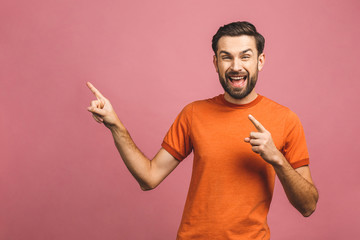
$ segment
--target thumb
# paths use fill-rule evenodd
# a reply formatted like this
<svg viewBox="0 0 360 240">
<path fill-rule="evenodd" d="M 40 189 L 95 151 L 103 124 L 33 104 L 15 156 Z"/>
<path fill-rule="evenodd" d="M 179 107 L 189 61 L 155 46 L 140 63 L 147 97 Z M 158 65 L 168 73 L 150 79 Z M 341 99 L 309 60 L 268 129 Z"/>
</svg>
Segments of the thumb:
<svg viewBox="0 0 360 240">
<path fill-rule="evenodd" d="M 94 107 L 88 107 L 88 109 L 87 107 L 88 111 L 99 115 L 102 116 L 104 116 L 106 114 L 105 110 Z"/>
<path fill-rule="evenodd" d="M 103 99 L 97 98 L 99 102 L 99 108 L 102 109 L 104 108 L 106 101 Z"/>
</svg>

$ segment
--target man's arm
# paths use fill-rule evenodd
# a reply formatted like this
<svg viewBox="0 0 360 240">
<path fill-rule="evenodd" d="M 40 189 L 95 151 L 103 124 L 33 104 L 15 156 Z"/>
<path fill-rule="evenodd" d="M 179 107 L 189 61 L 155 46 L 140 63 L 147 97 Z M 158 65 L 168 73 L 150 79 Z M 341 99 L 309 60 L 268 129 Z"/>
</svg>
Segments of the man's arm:
<svg viewBox="0 0 360 240">
<path fill-rule="evenodd" d="M 272 165 L 279 179 L 290 202 L 303 216 L 307 217 L 311 215 L 315 210 L 319 195 L 317 190 L 313 183 L 311 176 L 309 167 L 305 166 L 294 169 L 279 150 L 278 150 L 273 142 L 271 135 L 253 116 L 249 115 L 249 118 L 257 129 L 259 132 L 251 132 L 249 137 L 244 141 L 250 143 L 254 152 L 259 154 L 265 161 Z"/>
<path fill-rule="evenodd" d="M 166 149 L 161 148 L 154 158 L 150 160 L 144 155 L 134 143 L 126 129 L 122 127 L 117 126 L 110 129 L 114 139 L 115 144 L 125 164 L 131 173 L 138 182 L 142 190 L 149 190 L 153 189 L 161 183 L 176 167 L 180 163 L 172 155 L 165 150 Z"/>
<path fill-rule="evenodd" d="M 281 153 L 279 152 L 278 158 L 280 158 L 283 160 L 279 160 L 279 164 L 274 164 L 273 166 L 278 177 L 283 187 L 288 199 L 293 206 L 305 217 L 309 217 L 315 210 L 319 195 L 317 190 L 313 183 L 311 176 L 309 166 L 303 166 L 296 169 L 293 169 L 289 163 Z"/>
<path fill-rule="evenodd" d="M 162 182 L 176 167 L 180 163 L 172 155 L 162 148 L 158 152 L 155 157 L 151 160 L 146 157 L 135 144 L 130 135 L 119 119 L 112 106 L 109 100 L 104 97 L 91 83 L 87 83 L 87 85 L 97 98 L 97 100 L 92 101 L 88 111 L 92 112 L 94 118 L 97 122 L 102 123 L 108 128 L 109 128 L 113 136 L 115 144 L 125 164 L 131 173 L 138 182 L 142 190 L 150 190 L 154 188 Z"/>
</svg>

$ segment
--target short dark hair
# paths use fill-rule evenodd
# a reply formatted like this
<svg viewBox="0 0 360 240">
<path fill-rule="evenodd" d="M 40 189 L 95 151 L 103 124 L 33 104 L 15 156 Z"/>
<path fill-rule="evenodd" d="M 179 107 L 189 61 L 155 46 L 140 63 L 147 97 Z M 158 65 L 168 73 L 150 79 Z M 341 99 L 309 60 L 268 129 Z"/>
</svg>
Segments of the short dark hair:
<svg viewBox="0 0 360 240">
<path fill-rule="evenodd" d="M 217 54 L 217 45 L 220 38 L 224 36 L 232 36 L 232 37 L 244 35 L 253 36 L 255 39 L 256 43 L 256 47 L 259 55 L 263 52 L 265 43 L 265 39 L 264 38 L 261 34 L 257 32 L 256 27 L 252 24 L 248 22 L 244 21 L 240 21 L 236 22 L 233 22 L 223 26 L 219 28 L 215 35 L 213 36 L 212 43 L 212 48 L 216 56 Z"/>
</svg>

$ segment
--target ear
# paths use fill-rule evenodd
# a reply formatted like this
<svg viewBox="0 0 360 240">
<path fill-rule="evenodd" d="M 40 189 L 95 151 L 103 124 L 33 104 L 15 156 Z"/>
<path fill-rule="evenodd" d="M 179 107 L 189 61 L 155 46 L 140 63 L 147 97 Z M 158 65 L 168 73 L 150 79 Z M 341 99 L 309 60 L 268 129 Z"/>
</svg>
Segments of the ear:
<svg viewBox="0 0 360 240">
<path fill-rule="evenodd" d="M 258 58 L 258 69 L 260 72 L 263 67 L 265 62 L 265 55 L 263 52 Z"/>
<path fill-rule="evenodd" d="M 215 54 L 213 57 L 213 63 L 216 71 L 218 74 L 218 71 L 217 58 Z"/>
</svg>

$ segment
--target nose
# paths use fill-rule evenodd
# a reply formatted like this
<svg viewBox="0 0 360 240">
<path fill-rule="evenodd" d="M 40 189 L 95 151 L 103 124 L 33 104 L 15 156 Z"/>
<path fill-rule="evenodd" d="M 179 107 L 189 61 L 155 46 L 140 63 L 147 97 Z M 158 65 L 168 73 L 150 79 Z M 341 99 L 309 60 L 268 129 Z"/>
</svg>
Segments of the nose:
<svg viewBox="0 0 360 240">
<path fill-rule="evenodd" d="M 243 69 L 242 62 L 240 59 L 236 58 L 234 58 L 232 62 L 231 69 L 231 70 L 236 71 L 241 71 Z"/>
</svg>

